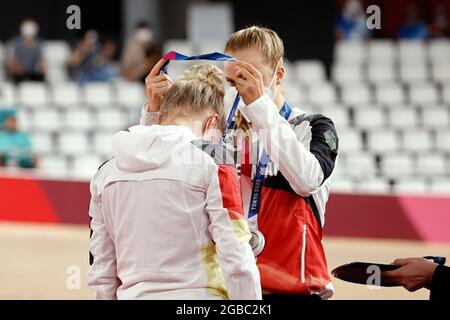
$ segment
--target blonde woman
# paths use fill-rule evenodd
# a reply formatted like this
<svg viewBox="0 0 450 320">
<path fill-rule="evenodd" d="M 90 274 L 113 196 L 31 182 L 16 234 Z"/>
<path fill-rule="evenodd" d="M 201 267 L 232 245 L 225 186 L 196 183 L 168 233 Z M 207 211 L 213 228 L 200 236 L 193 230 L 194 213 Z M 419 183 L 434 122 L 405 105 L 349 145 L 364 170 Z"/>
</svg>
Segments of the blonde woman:
<svg viewBox="0 0 450 320">
<path fill-rule="evenodd" d="M 325 209 L 329 194 L 331 175 L 334 169 L 338 150 L 338 138 L 333 122 L 324 116 L 307 114 L 300 109 L 289 105 L 284 96 L 282 87 L 285 71 L 283 64 L 284 48 L 282 40 L 273 30 L 254 26 L 235 32 L 226 43 L 225 52 L 239 61 L 225 63 L 225 74 L 228 81 L 239 93 L 242 100 L 233 130 L 244 137 L 241 150 L 241 183 L 244 205 L 253 236 L 251 241 L 257 260 L 265 299 L 272 300 L 283 299 L 326 299 L 332 296 L 333 292 L 322 242 L 322 230 L 325 220 Z M 165 75 L 157 75 L 154 70 L 146 80 L 148 100 L 142 112 L 141 123 L 150 125 L 158 121 L 159 99 L 171 85 L 171 80 Z M 264 151 L 260 157 L 260 148 Z"/>
<path fill-rule="evenodd" d="M 249 242 L 250 234 L 244 213 L 235 165 L 223 165 L 223 147 L 203 143 L 202 137 L 209 139 L 208 129 L 223 127 L 224 76 L 219 69 L 211 65 L 191 67 L 184 75 L 172 85 L 161 100 L 160 123 L 151 127 L 136 126 L 115 135 L 113 139 L 115 157 L 101 167 L 91 182 L 92 199 L 89 212 L 91 219 L 90 266 L 88 278 L 89 287 L 95 291 L 97 299 L 261 299 L 260 277 Z"/>
</svg>

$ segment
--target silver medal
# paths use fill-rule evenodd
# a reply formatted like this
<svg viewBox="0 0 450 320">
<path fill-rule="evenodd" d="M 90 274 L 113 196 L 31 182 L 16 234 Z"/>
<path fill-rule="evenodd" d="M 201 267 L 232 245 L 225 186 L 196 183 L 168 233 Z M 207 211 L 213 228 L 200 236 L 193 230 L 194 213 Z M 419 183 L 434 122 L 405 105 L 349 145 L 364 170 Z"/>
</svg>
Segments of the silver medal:
<svg viewBox="0 0 450 320">
<path fill-rule="evenodd" d="M 257 230 L 251 230 L 251 235 L 250 244 L 255 257 L 259 256 L 263 250 L 265 245 L 265 239 L 264 235 L 259 231 Z"/>
</svg>

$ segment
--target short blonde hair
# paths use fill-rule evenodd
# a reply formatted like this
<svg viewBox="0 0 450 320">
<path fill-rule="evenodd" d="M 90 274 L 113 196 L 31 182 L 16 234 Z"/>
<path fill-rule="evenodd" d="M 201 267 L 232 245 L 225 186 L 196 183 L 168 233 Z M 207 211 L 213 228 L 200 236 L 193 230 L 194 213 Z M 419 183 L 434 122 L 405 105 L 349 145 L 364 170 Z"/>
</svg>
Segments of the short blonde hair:
<svg viewBox="0 0 450 320">
<path fill-rule="evenodd" d="M 266 60 L 272 67 L 274 69 L 283 64 L 284 52 L 284 46 L 283 42 L 276 32 L 268 28 L 256 26 L 252 26 L 233 33 L 227 42 L 225 48 L 225 52 L 231 54 L 236 51 L 250 48 L 254 48 L 258 49 Z M 238 110 L 236 117 L 236 123 L 238 128 L 243 130 L 244 133 L 248 134 L 251 128 L 251 124 L 247 122 L 240 112 Z"/>
<path fill-rule="evenodd" d="M 207 64 L 195 65 L 185 70 L 182 76 L 177 79 L 171 87 L 164 95 L 161 101 L 160 117 L 163 119 L 170 117 L 187 117 L 194 114 L 198 114 L 204 111 L 210 110 L 219 115 L 220 119 L 219 125 L 219 129 L 223 131 L 225 122 L 224 115 L 224 111 L 225 79 L 222 71 L 214 65 Z"/>
<path fill-rule="evenodd" d="M 271 65 L 274 69 L 283 62 L 284 52 L 284 46 L 283 42 L 276 32 L 268 28 L 256 26 L 252 26 L 233 33 L 227 42 L 225 48 L 225 53 L 231 53 L 240 50 L 250 48 L 256 48 L 261 52 L 263 56 Z"/>
</svg>

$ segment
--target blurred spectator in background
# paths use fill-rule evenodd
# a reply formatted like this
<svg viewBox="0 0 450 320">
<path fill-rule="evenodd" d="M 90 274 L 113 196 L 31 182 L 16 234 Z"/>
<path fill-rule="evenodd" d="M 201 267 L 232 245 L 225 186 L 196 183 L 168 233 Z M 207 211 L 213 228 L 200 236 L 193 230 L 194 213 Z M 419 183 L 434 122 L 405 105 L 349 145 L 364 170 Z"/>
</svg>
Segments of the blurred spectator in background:
<svg viewBox="0 0 450 320">
<path fill-rule="evenodd" d="M 419 11 L 416 4 L 412 3 L 406 7 L 405 12 L 405 16 L 404 21 L 401 25 L 398 30 L 397 35 L 399 39 L 412 40 L 422 40 L 427 38 L 428 34 L 427 27 L 425 23 L 421 18 L 419 14 Z"/>
<path fill-rule="evenodd" d="M 429 33 L 430 37 L 436 38 L 449 37 L 450 35 L 450 29 L 448 21 L 448 17 L 445 8 L 442 6 L 437 6 L 434 10 L 434 15 L 433 20 L 429 27 Z"/>
<path fill-rule="evenodd" d="M 347 0 L 343 8 L 341 13 L 341 17 L 337 20 L 336 27 L 336 36 L 337 40 L 361 40 L 366 39 L 369 35 L 369 31 L 366 25 L 366 16 L 360 1 L 356 0 Z"/>
<path fill-rule="evenodd" d="M 32 148 L 29 136 L 26 133 L 18 131 L 16 118 L 14 110 L 0 110 L 0 166 L 30 168 L 35 167 L 36 162 L 31 151 Z"/>
<path fill-rule="evenodd" d="M 97 30 L 88 30 L 76 46 L 71 55 L 68 63 L 71 74 L 74 80 L 81 84 L 91 81 L 109 81 L 114 75 L 114 69 L 111 63 L 111 61 L 117 49 L 116 44 L 112 41 L 106 41 L 103 45 L 99 42 Z"/>
<path fill-rule="evenodd" d="M 7 70 L 11 80 L 17 83 L 18 82 L 26 80 L 31 81 L 43 81 L 45 77 L 45 66 L 42 54 L 42 44 L 38 37 L 39 25 L 33 18 L 26 18 L 20 25 L 20 34 L 12 39 L 7 46 Z"/>
<path fill-rule="evenodd" d="M 149 72 L 160 58 L 161 54 L 160 46 L 158 44 L 155 38 L 154 33 L 150 24 L 143 21 L 136 24 L 134 32 L 126 42 L 121 61 L 122 71 L 123 77 L 130 81 L 145 81 L 145 78 Z"/>
</svg>

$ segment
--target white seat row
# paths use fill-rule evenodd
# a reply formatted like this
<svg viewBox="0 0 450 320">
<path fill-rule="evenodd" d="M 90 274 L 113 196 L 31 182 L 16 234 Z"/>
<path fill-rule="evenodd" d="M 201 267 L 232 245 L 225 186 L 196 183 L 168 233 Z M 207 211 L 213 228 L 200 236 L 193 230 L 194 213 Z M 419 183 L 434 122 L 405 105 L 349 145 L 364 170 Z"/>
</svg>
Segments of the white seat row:
<svg viewBox="0 0 450 320">
<path fill-rule="evenodd" d="M 433 40 L 428 43 L 421 41 L 400 41 L 396 42 L 388 40 L 372 40 L 368 42 L 355 41 L 345 42 L 339 42 L 335 48 L 335 59 L 339 61 L 346 61 L 352 63 L 361 63 L 365 61 L 382 61 L 387 62 L 397 60 L 404 61 L 408 61 L 427 60 L 425 59 L 444 61 L 448 60 L 450 53 L 450 41 L 447 39 L 443 40 Z"/>
<path fill-rule="evenodd" d="M 17 89 L 14 85 L 7 83 L 0 83 L 0 105 L 8 106 L 13 106 L 17 104 L 33 107 L 39 107 L 54 104 L 65 107 L 70 107 L 74 105 L 85 104 L 97 107 L 106 107 L 117 104 L 136 108 L 145 102 L 145 92 L 142 84 L 136 83 L 132 83 L 120 82 L 113 85 L 109 83 L 88 83 L 83 88 L 72 82 L 54 84 L 50 89 L 45 83 L 33 82 L 25 82 L 20 84 Z"/>
<path fill-rule="evenodd" d="M 112 155 L 112 149 L 111 140 L 113 136 L 113 132 L 108 131 L 106 132 L 95 132 L 92 137 L 86 134 L 71 132 L 63 132 L 58 134 L 36 133 L 31 135 L 31 139 L 34 152 L 40 155 L 51 154 L 59 154 L 77 156 L 81 154 L 86 154 L 92 152 L 100 153 L 108 156 Z"/>
<path fill-rule="evenodd" d="M 30 111 L 20 109 L 17 114 L 19 126 L 23 130 L 33 132 L 49 132 L 63 130 L 74 130 L 83 131 L 105 129 L 115 131 L 128 128 L 130 125 L 135 124 L 128 111 L 124 111 L 120 109 L 101 109 L 96 111 L 83 108 L 76 108 L 67 110 L 49 109 L 41 109 Z"/>
<path fill-rule="evenodd" d="M 105 157 L 97 155 L 87 154 L 80 155 L 76 157 L 65 156 L 63 155 L 49 154 L 51 155 L 43 155 L 39 158 L 38 167 L 40 172 L 48 176 L 61 177 L 66 177 L 68 176 L 74 178 L 88 179 L 92 178 L 100 166 L 106 159 Z"/>
<path fill-rule="evenodd" d="M 411 195 L 432 194 L 438 196 L 442 195 L 446 196 L 450 196 L 450 178 L 437 178 L 427 182 L 427 179 L 419 178 L 408 178 L 395 180 L 392 184 L 389 179 L 373 177 L 373 178 L 359 180 L 344 178 L 336 178 L 332 180 L 332 184 L 331 191 L 341 193 L 362 193 L 385 194 L 393 193 L 403 195 Z"/>
</svg>

